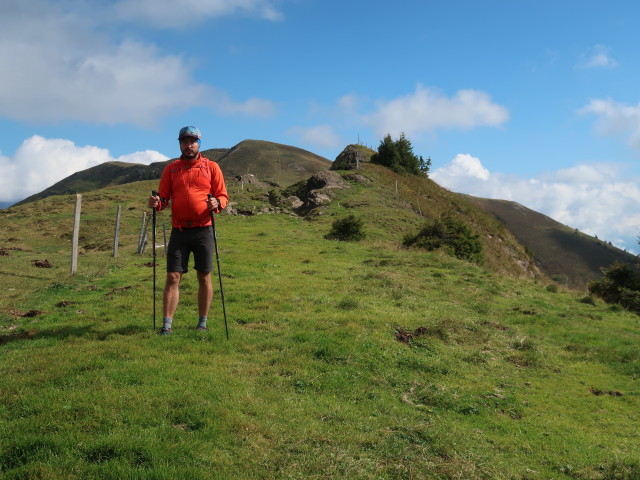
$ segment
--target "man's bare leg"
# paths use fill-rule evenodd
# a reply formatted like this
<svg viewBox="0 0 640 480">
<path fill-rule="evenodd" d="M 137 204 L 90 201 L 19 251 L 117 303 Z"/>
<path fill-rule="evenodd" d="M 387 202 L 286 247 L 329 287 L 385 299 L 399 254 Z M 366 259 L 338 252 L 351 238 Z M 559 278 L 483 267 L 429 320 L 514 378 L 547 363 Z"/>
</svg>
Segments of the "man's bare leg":
<svg viewBox="0 0 640 480">
<path fill-rule="evenodd" d="M 197 275 L 199 284 L 198 297 L 199 319 L 197 327 L 199 329 L 205 330 L 208 314 L 212 300 L 213 290 L 210 272 L 197 272 Z"/>
<path fill-rule="evenodd" d="M 167 332 L 171 330 L 171 325 L 179 300 L 179 286 L 182 276 L 182 272 L 168 272 L 167 274 L 163 297 L 163 330 Z"/>
</svg>

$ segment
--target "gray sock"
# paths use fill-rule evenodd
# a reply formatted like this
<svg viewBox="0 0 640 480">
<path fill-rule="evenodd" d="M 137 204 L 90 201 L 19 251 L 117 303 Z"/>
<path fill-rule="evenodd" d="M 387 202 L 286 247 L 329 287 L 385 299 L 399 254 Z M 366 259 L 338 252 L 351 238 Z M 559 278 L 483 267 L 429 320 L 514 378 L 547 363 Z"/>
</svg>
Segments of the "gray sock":
<svg viewBox="0 0 640 480">
<path fill-rule="evenodd" d="M 163 320 L 163 328 L 169 330 L 171 329 L 172 323 L 172 318 L 166 317 L 164 317 Z"/>
<path fill-rule="evenodd" d="M 203 327 L 205 327 L 206 329 L 207 323 L 207 316 L 199 316 L 199 320 L 197 326 L 198 328 Z"/>
</svg>

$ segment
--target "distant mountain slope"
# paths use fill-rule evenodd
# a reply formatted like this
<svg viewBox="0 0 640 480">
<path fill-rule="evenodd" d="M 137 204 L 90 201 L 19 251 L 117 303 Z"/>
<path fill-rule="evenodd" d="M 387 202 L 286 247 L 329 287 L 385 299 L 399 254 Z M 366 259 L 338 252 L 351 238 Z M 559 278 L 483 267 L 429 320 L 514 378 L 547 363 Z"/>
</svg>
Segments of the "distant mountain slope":
<svg viewBox="0 0 640 480">
<path fill-rule="evenodd" d="M 488 199 L 462 195 L 472 203 L 491 213 L 506 226 L 522 244 L 532 252 L 539 268 L 552 278 L 566 279 L 568 286 L 575 288 L 584 287 L 590 280 L 599 279 L 602 275 L 601 269 L 608 267 L 616 262 L 636 264 L 637 257 L 596 238 L 587 235 L 560 223 L 547 216 L 511 201 Z"/>
<path fill-rule="evenodd" d="M 285 186 L 306 178 L 319 171 L 328 169 L 333 164 L 330 160 L 299 148 L 265 141 L 253 140 L 246 140 L 229 149 L 219 148 L 202 151 L 203 155 L 212 160 L 217 161 L 227 178 L 238 175 L 253 174 L 261 180 L 269 181 Z M 71 175 L 44 190 L 15 204 L 19 205 L 42 199 L 52 195 L 83 193 L 112 185 L 116 185 L 145 180 L 159 179 L 163 169 L 173 159 L 165 162 L 158 162 L 148 165 L 119 162 L 107 162 Z"/>
</svg>

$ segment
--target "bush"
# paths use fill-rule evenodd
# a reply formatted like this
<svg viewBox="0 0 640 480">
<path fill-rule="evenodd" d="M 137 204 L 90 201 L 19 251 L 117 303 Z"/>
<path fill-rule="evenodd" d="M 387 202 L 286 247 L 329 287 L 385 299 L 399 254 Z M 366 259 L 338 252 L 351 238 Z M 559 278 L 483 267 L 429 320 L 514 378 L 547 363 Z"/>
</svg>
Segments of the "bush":
<svg viewBox="0 0 640 480">
<path fill-rule="evenodd" d="M 594 306 L 596 305 L 595 299 L 590 295 L 588 295 L 579 300 L 582 303 L 588 304 Z"/>
<path fill-rule="evenodd" d="M 451 216 L 447 216 L 427 225 L 414 236 L 406 236 L 403 243 L 406 246 L 416 246 L 431 251 L 443 247 L 449 250 L 452 254 L 458 258 L 481 264 L 484 258 L 482 252 L 482 244 L 479 234 L 474 233 L 472 229 L 463 222 Z"/>
<path fill-rule="evenodd" d="M 357 218 L 353 215 L 350 215 L 344 218 L 334 221 L 330 232 L 323 237 L 326 239 L 345 241 L 359 241 L 365 238 L 365 234 L 362 230 L 363 223 L 362 220 Z"/>
<path fill-rule="evenodd" d="M 615 304 L 620 304 L 625 308 L 640 314 L 640 273 L 629 264 L 615 263 L 608 269 L 604 270 L 604 276 L 599 280 L 590 282 L 588 286 L 589 293 L 603 299 L 606 303 Z"/>
</svg>

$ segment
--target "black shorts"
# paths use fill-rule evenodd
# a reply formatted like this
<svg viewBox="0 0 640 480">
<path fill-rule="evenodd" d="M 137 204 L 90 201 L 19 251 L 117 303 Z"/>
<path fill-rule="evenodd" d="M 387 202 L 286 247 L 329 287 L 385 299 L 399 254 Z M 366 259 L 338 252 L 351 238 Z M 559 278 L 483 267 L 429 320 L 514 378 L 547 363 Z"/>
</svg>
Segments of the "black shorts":
<svg viewBox="0 0 640 480">
<path fill-rule="evenodd" d="M 187 273 L 190 254 L 193 251 L 195 263 L 194 267 L 196 271 L 200 272 L 207 273 L 212 271 L 213 238 L 213 231 L 211 226 L 199 227 L 184 228 L 182 231 L 177 228 L 172 228 L 167 253 L 167 272 L 174 272 Z"/>
</svg>

